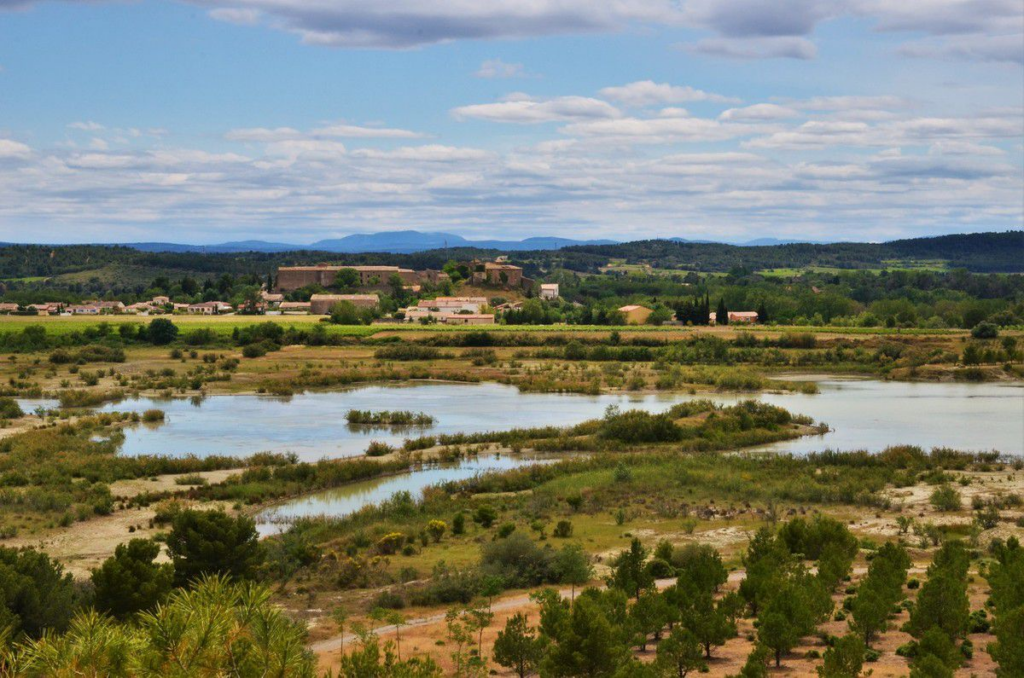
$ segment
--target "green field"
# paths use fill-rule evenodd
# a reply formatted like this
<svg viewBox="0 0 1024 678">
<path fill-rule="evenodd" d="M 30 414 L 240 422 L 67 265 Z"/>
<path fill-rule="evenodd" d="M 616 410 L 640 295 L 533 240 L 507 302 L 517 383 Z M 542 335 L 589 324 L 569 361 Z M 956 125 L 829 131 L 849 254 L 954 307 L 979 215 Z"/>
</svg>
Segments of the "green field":
<svg viewBox="0 0 1024 678">
<path fill-rule="evenodd" d="M 366 337 L 381 333 L 466 332 L 482 331 L 493 332 L 569 332 L 578 333 L 615 331 L 637 333 L 724 332 L 740 331 L 761 332 L 794 332 L 820 334 L 880 335 L 939 335 L 962 334 L 964 330 L 946 329 L 810 326 L 735 326 L 715 328 L 672 325 L 661 326 L 555 325 L 487 325 L 460 326 L 405 324 L 357 326 L 325 324 L 329 333 L 335 335 Z M 125 315 L 111 315 L 99 317 L 49 317 L 0 315 L 0 332 L 18 331 L 28 326 L 41 325 L 54 334 L 67 334 L 106 323 L 115 327 L 124 324 L 146 324 L 154 318 Z M 287 327 L 302 328 L 321 323 L 322 316 L 160 316 L 170 318 L 183 333 L 199 329 L 210 329 L 222 335 L 230 335 L 234 329 L 264 322 L 274 322 Z"/>
</svg>

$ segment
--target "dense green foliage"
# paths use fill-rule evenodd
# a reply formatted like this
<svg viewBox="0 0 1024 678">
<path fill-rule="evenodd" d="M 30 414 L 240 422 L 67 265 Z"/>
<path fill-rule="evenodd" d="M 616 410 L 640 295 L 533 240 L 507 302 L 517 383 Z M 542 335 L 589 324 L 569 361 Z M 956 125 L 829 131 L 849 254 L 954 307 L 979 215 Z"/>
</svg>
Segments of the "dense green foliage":
<svg viewBox="0 0 1024 678">
<path fill-rule="evenodd" d="M 81 613 L 66 625 L 67 633 L 52 634 L 38 640 L 8 645 L 0 643 L 0 671 L 12 678 L 38 678 L 44 676 L 102 676 L 110 678 L 135 678 L 141 676 L 234 676 L 238 678 L 257 678 L 268 676 L 311 678 L 316 674 L 314 658 L 305 647 L 305 631 L 271 603 L 269 590 L 255 585 L 214 578 L 198 582 L 195 588 L 175 591 L 162 606 L 152 612 L 139 614 L 131 623 L 120 623 L 91 611 Z"/>
<path fill-rule="evenodd" d="M 177 585 L 182 586 L 198 580 L 204 576 L 219 574 L 238 580 L 254 579 L 264 556 L 259 543 L 254 521 L 246 516 L 231 517 L 222 511 L 181 510 L 173 518 L 171 531 L 167 538 L 167 549 L 174 566 L 174 580 Z"/>
<path fill-rule="evenodd" d="M 43 553 L 30 549 L 14 549 L 0 546 L 0 628 L 15 638 L 23 636 L 37 638 L 48 632 L 62 632 L 67 629 L 71 619 L 81 602 L 81 593 L 69 574 L 65 573 L 62 566 Z"/>
<path fill-rule="evenodd" d="M 160 551 L 159 544 L 146 539 L 132 539 L 126 544 L 119 544 L 115 549 L 115 554 L 94 571 L 91 578 L 94 588 L 94 605 L 99 612 L 124 620 L 138 612 L 151 609 L 162 603 L 171 591 L 173 579 L 173 565 L 154 562 Z"/>
</svg>

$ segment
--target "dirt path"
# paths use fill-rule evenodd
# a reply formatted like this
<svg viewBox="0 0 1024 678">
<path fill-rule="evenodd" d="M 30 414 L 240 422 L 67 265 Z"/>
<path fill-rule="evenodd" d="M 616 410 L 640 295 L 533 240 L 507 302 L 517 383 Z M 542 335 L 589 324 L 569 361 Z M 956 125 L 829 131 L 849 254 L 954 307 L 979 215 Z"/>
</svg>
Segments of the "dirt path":
<svg viewBox="0 0 1024 678">
<path fill-rule="evenodd" d="M 536 607 L 528 594 L 521 594 L 497 600 L 491 605 L 491 612 L 519 611 L 527 607 Z M 346 644 L 358 640 L 357 636 L 353 634 L 345 634 L 344 636 L 338 635 L 311 644 L 309 648 L 318 655 L 337 650 L 343 639 Z M 411 629 L 445 622 L 446 611 L 426 616 L 408 620 L 402 626 L 400 630 L 404 633 Z M 372 630 L 377 636 L 394 635 L 399 629 L 394 625 L 385 625 Z M 660 591 L 676 583 L 676 578 L 658 579 L 655 583 Z M 729 573 L 729 582 L 738 583 L 746 574 L 741 571 Z M 562 588 L 557 591 L 562 598 L 569 599 L 573 594 L 573 588 Z M 586 587 L 577 587 L 577 593 Z"/>
</svg>

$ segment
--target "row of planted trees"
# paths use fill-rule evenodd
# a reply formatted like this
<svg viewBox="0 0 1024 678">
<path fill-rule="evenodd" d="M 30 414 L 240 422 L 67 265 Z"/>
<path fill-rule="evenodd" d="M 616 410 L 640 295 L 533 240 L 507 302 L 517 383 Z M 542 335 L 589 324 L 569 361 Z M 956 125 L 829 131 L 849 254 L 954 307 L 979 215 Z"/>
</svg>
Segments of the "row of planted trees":
<svg viewBox="0 0 1024 678">
<path fill-rule="evenodd" d="M 871 647 L 906 609 L 911 613 L 901 628 L 913 638 L 896 652 L 909 660 L 911 678 L 950 678 L 974 653 L 968 634 L 990 630 L 985 610 L 970 611 L 967 590 L 972 553 L 959 541 L 947 542 L 936 552 L 923 584 L 906 578 L 912 561 L 902 543 L 888 543 L 868 553 L 868 574 L 855 586 L 847 584 L 859 542 L 842 523 L 823 516 L 810 520 L 794 519 L 777 530 L 765 527 L 755 534 L 742 561 L 747 571 L 736 591 L 723 591 L 729 574 L 716 550 L 703 544 L 676 548 L 664 541 L 652 554 L 636 539 L 612 561 L 606 589 L 590 588 L 568 596 L 549 588 L 531 595 L 540 610 L 536 627 L 525 614 L 514 614 L 496 636 L 492 660 L 521 676 L 685 676 L 706 671 L 718 648 L 736 636 L 741 618 L 752 618 L 754 647 L 736 678 L 763 678 L 825 620 L 848 620 L 850 631 L 841 638 L 818 632 L 828 646 L 816 671 L 823 678 L 856 678 L 880 653 Z M 1024 676 L 1024 549 L 1013 539 L 1006 543 L 996 541 L 991 549 L 994 560 L 985 573 L 993 591 L 988 606 L 996 616 L 992 628 L 997 640 L 987 649 L 999 664 L 998 677 Z M 487 667 L 480 638 L 492 617 L 489 605 L 450 611 L 448 623 L 454 673 L 461 676 L 484 675 Z M 438 666 L 429 660 L 398 661 L 388 645 L 382 651 L 375 639 L 364 637 L 364 645 L 343 660 L 343 675 L 371 675 L 354 669 L 374 656 L 389 664 L 390 675 L 441 675 Z M 842 587 L 852 594 L 836 612 L 832 596 Z M 639 660 L 650 644 L 657 645 L 653 661 Z M 916 600 L 908 600 L 907 590 L 921 587 Z"/>
<path fill-rule="evenodd" d="M 755 535 L 744 558 L 747 574 L 737 591 L 724 592 L 729 575 L 719 553 L 709 545 L 693 545 L 675 549 L 665 541 L 651 554 L 637 538 L 612 561 L 606 588 L 589 588 L 566 596 L 551 588 L 531 594 L 540 611 L 536 627 L 524 613 L 511 616 L 495 639 L 492 660 L 522 676 L 538 673 L 542 676 L 684 676 L 705 670 L 720 646 L 737 636 L 738 622 L 743 617 L 754 617 L 756 646 L 739 675 L 743 678 L 766 676 L 772 663 L 777 664 L 833 612 L 832 594 L 848 576 L 859 544 L 843 523 L 819 516 L 811 521 L 796 518 L 777 530 L 765 527 Z M 462 676 L 485 675 L 487 666 L 480 637 L 491 618 L 489 607 L 451 611 L 448 622 L 453 673 Z M 342 659 L 343 675 L 368 675 L 354 670 L 374 657 L 394 675 L 440 675 L 440 669 L 432 662 L 421 658 L 402 663 L 388 645 L 382 649 L 374 637 L 365 636 L 363 645 Z M 864 661 L 864 644 L 855 633 L 833 641 L 818 672 L 830 678 L 856 678 Z M 656 645 L 654 661 L 640 661 L 636 652 L 645 653 L 651 643 Z"/>
</svg>

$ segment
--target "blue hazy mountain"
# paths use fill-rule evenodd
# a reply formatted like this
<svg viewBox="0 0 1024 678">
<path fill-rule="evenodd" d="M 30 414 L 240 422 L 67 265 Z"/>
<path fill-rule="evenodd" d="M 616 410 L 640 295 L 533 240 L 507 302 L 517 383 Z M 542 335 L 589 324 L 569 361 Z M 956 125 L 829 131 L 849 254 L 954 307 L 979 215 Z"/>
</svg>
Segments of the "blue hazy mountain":
<svg viewBox="0 0 1024 678">
<path fill-rule="evenodd" d="M 457 234 L 441 232 L 423 232 L 412 230 L 368 234 L 356 234 L 334 239 L 324 239 L 308 244 L 295 244 L 258 240 L 242 240 L 209 245 L 198 245 L 157 242 L 128 243 L 128 247 L 147 252 L 191 252 L 224 253 L 259 252 L 269 253 L 304 250 L 321 251 L 344 254 L 350 254 L 374 252 L 405 254 L 445 248 L 475 248 L 508 251 L 525 251 L 554 250 L 577 245 L 618 245 L 618 241 L 605 239 L 585 240 L 557 237 L 532 237 L 521 240 L 471 240 Z M 823 244 L 819 241 L 806 241 L 763 237 L 745 242 L 729 243 L 744 246 L 766 246 L 806 242 L 814 244 Z M 673 237 L 666 240 L 679 243 L 710 244 L 722 241 Z"/>
<path fill-rule="evenodd" d="M 391 253 L 411 253 L 447 247 L 454 248 L 470 247 L 511 251 L 538 250 L 554 250 L 573 245 L 597 245 L 616 244 L 615 240 L 579 240 L 556 237 L 533 237 L 522 240 L 470 240 L 456 234 L 439 232 L 429 233 L 410 230 L 365 234 L 355 234 L 335 239 L 326 239 L 303 245 L 255 240 L 236 241 L 210 245 L 193 245 L 158 242 L 129 243 L 128 247 L 149 252 L 192 252 L 225 253 L 252 251 L 259 252 L 277 252 L 301 250 L 312 250 L 342 253 L 386 252 Z"/>
</svg>

